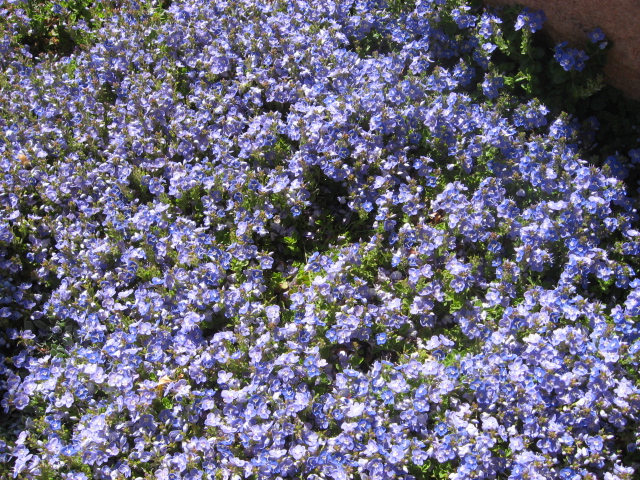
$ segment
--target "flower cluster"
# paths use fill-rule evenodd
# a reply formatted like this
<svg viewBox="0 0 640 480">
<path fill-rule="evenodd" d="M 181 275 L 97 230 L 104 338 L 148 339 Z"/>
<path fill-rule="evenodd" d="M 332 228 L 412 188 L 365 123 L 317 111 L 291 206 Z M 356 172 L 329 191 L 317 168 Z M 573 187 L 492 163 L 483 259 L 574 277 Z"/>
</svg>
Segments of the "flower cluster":
<svg viewBox="0 0 640 480">
<path fill-rule="evenodd" d="M 574 71 L 579 72 L 583 71 L 590 57 L 584 50 L 569 47 L 567 42 L 561 42 L 556 45 L 554 49 L 554 58 L 565 71 Z M 596 28 L 587 35 L 590 43 L 594 45 L 588 50 L 597 55 L 599 50 L 603 50 L 607 47 L 608 43 L 605 39 L 605 35 L 600 28 Z"/>
<path fill-rule="evenodd" d="M 532 11 L 528 8 L 524 8 L 522 12 L 518 15 L 517 20 L 515 24 L 515 30 L 519 30 L 523 29 L 532 33 L 540 30 L 543 28 L 543 24 L 546 20 L 546 16 L 542 10 Z"/>
<path fill-rule="evenodd" d="M 636 200 L 627 195 L 625 180 L 638 162 L 638 150 L 612 156 L 597 167 L 584 160 L 581 123 L 567 114 L 555 115 L 537 99 L 501 101 L 505 80 L 493 72 L 492 53 L 503 39 L 499 14 L 459 1 L 318 0 L 132 1 L 112 2 L 101 24 L 76 23 L 92 44 L 67 55 L 32 55 L 18 34 L 31 20 L 20 1 L 0 4 L 5 24 L 0 41 L 0 350 L 1 429 L 0 472 L 8 477 L 31 479 L 359 479 L 494 478 L 632 479 L 638 470 L 634 460 L 640 440 L 640 327 L 639 231 Z M 535 32 L 545 18 L 542 13 L 523 12 L 514 28 Z M 559 47 L 560 63 L 579 71 L 575 52 Z"/>
<path fill-rule="evenodd" d="M 561 42 L 555 46 L 555 53 L 554 58 L 562 67 L 566 71 L 574 70 L 580 72 L 585 68 L 585 63 L 590 57 L 582 50 L 568 47 L 568 42 Z"/>
</svg>

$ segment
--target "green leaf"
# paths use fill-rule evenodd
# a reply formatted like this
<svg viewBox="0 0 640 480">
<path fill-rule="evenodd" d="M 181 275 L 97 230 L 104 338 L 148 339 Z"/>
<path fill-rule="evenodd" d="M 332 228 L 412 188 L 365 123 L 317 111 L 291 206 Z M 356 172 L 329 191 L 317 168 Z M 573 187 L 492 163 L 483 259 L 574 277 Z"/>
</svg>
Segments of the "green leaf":
<svg viewBox="0 0 640 480">
<path fill-rule="evenodd" d="M 544 49 L 543 49 L 539 47 L 534 47 L 536 48 L 532 48 L 530 53 L 533 58 L 538 59 L 543 58 L 545 54 Z M 540 66 L 536 63 L 536 67 Z"/>
<path fill-rule="evenodd" d="M 563 83 L 567 81 L 567 77 L 565 74 L 561 73 L 557 73 L 553 75 L 552 79 L 553 83 L 559 84 Z"/>
</svg>

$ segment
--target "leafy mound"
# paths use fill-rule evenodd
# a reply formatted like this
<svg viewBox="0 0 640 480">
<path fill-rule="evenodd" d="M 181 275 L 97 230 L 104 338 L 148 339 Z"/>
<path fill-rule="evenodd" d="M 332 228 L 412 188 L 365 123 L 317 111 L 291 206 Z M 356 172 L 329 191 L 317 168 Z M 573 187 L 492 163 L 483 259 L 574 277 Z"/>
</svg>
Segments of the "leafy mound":
<svg viewBox="0 0 640 480">
<path fill-rule="evenodd" d="M 496 12 L 462 1 L 199 1 L 62 2 L 42 11 L 35 2 L 4 2 L 0 50 L 0 290 L 0 373 L 4 390 L 0 472 L 14 478 L 79 479 L 153 478 L 464 479 L 492 478 L 631 479 L 637 469 L 640 393 L 637 371 L 640 358 L 637 199 L 628 194 L 640 156 L 631 126 L 638 114 L 633 104 L 614 116 L 601 103 L 616 94 L 603 87 L 597 70 L 607 50 L 601 32 L 594 31 L 584 51 L 564 45 L 549 49 L 538 32 L 545 18 L 538 12 Z M 61 30 L 77 32 L 72 43 L 52 39 Z"/>
</svg>

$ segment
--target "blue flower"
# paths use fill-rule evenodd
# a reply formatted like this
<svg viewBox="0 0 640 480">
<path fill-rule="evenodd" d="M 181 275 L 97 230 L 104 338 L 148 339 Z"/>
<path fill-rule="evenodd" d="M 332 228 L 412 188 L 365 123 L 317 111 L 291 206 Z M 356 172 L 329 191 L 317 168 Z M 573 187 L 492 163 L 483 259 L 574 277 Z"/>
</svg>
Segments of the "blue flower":
<svg viewBox="0 0 640 480">
<path fill-rule="evenodd" d="M 534 33 L 542 28 L 542 24 L 546 21 L 546 16 L 542 10 L 532 11 L 526 8 L 519 14 L 515 26 L 515 30 L 519 30 L 524 29 L 532 33 Z"/>
<path fill-rule="evenodd" d="M 437 435 L 441 437 L 445 435 L 449 430 L 446 424 L 442 422 L 440 422 L 435 426 L 434 430 Z"/>
<path fill-rule="evenodd" d="M 588 37 L 591 43 L 596 43 L 605 39 L 605 36 L 603 31 L 599 27 L 589 32 Z"/>
</svg>

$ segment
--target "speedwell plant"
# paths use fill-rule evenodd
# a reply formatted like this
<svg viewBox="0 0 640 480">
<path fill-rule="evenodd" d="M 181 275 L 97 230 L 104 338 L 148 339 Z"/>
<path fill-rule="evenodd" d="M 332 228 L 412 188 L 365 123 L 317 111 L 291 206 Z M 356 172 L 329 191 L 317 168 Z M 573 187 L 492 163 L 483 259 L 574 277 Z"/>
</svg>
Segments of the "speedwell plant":
<svg viewBox="0 0 640 480">
<path fill-rule="evenodd" d="M 640 293 L 636 166 L 640 161 L 629 101 L 624 114 L 610 114 L 603 99 L 614 98 L 598 73 L 609 46 L 600 29 L 585 32 L 585 45 L 545 44 L 543 12 L 488 9 L 466 0 L 280 0 L 70 1 L 0 0 L 0 477 L 23 479 L 308 479 L 312 480 L 637 479 L 640 421 Z"/>
</svg>

